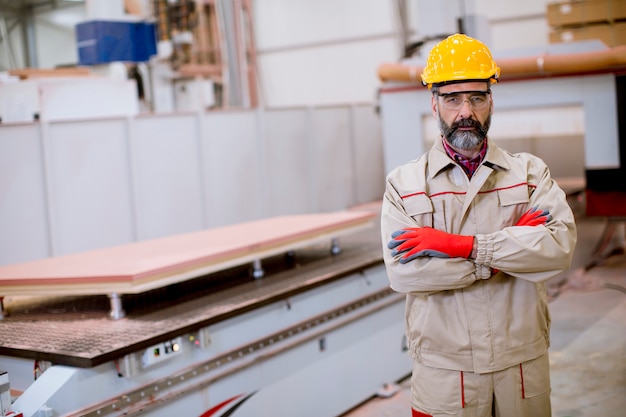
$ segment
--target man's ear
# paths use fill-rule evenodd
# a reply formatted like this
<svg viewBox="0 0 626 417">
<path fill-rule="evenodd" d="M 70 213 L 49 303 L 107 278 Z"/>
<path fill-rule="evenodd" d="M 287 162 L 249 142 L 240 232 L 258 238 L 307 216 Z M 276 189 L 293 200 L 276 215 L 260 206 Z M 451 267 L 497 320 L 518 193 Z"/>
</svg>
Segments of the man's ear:
<svg viewBox="0 0 626 417">
<path fill-rule="evenodd" d="M 432 94 L 431 97 L 431 107 L 432 113 L 434 118 L 438 118 L 437 105 L 437 98 L 436 94 Z"/>
</svg>

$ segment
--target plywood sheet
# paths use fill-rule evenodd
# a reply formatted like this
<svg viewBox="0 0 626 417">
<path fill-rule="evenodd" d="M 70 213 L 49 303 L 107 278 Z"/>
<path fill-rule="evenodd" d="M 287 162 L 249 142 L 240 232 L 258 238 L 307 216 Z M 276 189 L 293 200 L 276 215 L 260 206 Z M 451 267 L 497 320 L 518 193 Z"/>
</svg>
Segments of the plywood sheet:
<svg viewBox="0 0 626 417">
<path fill-rule="evenodd" d="M 548 26 L 557 27 L 576 25 L 593 22 L 613 22 L 611 21 L 626 19 L 626 3 L 622 0 L 573 0 L 568 1 L 563 1 L 547 5 L 547 16 Z"/>
<path fill-rule="evenodd" d="M 270 256 L 311 245 L 371 226 L 376 214 L 365 211 L 342 211 L 337 212 L 276 217 L 164 238 L 138 242 L 109 248 L 0 267 L 0 295 L 25 295 L 133 293 L 142 292 Z"/>
</svg>

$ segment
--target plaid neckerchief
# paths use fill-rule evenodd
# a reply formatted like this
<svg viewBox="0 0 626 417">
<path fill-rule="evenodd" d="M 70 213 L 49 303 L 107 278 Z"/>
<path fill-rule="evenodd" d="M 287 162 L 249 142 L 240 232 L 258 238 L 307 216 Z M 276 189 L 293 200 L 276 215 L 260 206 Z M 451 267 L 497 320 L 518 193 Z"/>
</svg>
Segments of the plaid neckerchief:
<svg viewBox="0 0 626 417">
<path fill-rule="evenodd" d="M 444 137 L 442 139 L 443 145 L 446 152 L 449 157 L 453 160 L 460 164 L 460 165 L 470 179 L 474 173 L 477 169 L 484 158 L 486 154 L 487 150 L 487 140 L 483 141 L 482 147 L 479 153 L 476 157 L 470 159 L 454 150 L 447 142 Z"/>
</svg>

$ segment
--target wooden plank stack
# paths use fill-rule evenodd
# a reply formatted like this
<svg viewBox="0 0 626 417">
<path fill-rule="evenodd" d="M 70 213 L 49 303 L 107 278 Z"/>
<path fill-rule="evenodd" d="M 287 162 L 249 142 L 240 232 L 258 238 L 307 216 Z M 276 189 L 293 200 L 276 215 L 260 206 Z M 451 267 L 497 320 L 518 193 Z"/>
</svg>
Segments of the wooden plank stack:
<svg viewBox="0 0 626 417">
<path fill-rule="evenodd" d="M 570 0 L 568 1 L 558 1 L 547 4 L 547 19 L 550 30 L 549 39 L 550 43 L 558 43 L 596 39 L 600 40 L 609 47 L 614 47 L 620 45 L 626 45 L 626 0 Z"/>
</svg>

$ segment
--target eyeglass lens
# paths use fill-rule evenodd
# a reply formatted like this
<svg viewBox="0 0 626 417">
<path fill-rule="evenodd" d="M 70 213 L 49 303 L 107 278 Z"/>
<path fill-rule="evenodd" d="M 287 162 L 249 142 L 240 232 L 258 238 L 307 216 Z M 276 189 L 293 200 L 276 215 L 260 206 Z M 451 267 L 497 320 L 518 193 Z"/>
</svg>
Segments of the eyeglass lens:
<svg viewBox="0 0 626 417">
<path fill-rule="evenodd" d="M 459 110 L 463 105 L 467 101 L 472 109 L 480 109 L 484 108 L 488 105 L 489 101 L 488 97 L 491 91 L 466 91 L 464 92 L 441 93 L 437 94 L 442 98 L 443 107 L 450 110 Z"/>
</svg>

